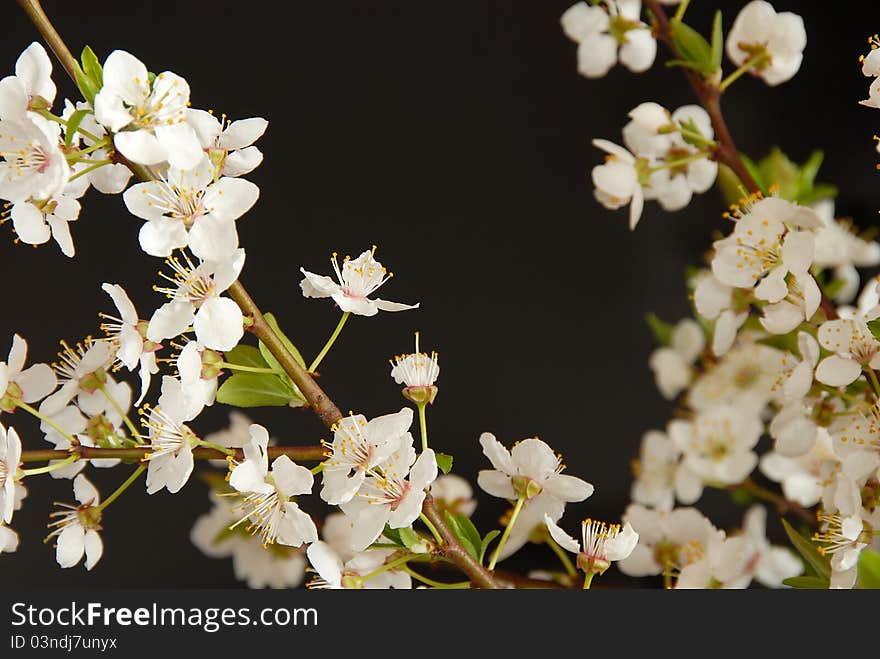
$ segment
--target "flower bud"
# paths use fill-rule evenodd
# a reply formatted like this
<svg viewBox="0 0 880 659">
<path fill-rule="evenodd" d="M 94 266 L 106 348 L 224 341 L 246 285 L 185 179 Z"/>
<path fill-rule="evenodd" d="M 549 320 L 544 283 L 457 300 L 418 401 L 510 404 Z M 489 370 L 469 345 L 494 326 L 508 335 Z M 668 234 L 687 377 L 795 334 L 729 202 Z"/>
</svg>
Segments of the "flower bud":
<svg viewBox="0 0 880 659">
<path fill-rule="evenodd" d="M 402 396 L 417 405 L 423 405 L 429 403 L 433 403 L 439 388 L 433 385 L 427 386 L 414 386 L 402 388 Z"/>
<path fill-rule="evenodd" d="M 523 476 L 515 476 L 511 479 L 514 492 L 520 497 L 524 497 L 527 501 L 535 497 L 541 493 L 543 488 L 538 482 L 530 478 Z"/>
</svg>

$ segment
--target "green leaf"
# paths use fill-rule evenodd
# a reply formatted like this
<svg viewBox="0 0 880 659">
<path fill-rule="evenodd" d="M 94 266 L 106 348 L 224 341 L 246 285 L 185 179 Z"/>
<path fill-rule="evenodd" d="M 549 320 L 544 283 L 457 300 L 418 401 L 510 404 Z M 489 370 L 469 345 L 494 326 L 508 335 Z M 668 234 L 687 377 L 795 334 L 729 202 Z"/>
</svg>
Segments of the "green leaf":
<svg viewBox="0 0 880 659">
<path fill-rule="evenodd" d="M 713 62 L 713 52 L 711 47 L 704 37 L 692 28 L 678 20 L 671 20 L 670 25 L 674 44 L 682 59 L 674 61 L 674 65 L 686 66 L 707 75 L 713 74 L 716 69 Z"/>
<path fill-rule="evenodd" d="M 860 588 L 867 589 L 880 589 L 880 554 L 876 551 L 865 549 L 860 553 L 858 568 L 858 581 Z"/>
<path fill-rule="evenodd" d="M 405 547 L 400 534 L 400 529 L 392 529 L 386 523 L 386 525 L 382 533 L 382 535 L 393 543 L 398 545 L 402 547 Z"/>
<path fill-rule="evenodd" d="M 76 110 L 67 121 L 64 143 L 65 147 L 69 149 L 70 148 L 77 131 L 83 119 L 88 113 L 83 110 Z"/>
<path fill-rule="evenodd" d="M 259 349 L 249 345 L 241 344 L 224 354 L 224 360 L 229 363 L 244 366 L 263 368 L 269 368 L 270 366 L 263 357 Z"/>
<path fill-rule="evenodd" d="M 444 514 L 450 529 L 461 544 L 475 559 L 479 558 L 479 544 L 475 545 L 472 539 L 472 535 L 460 525 L 460 520 L 463 516 L 451 514 L 447 509 Z M 479 543 L 479 535 L 477 532 L 477 543 Z M 472 523 L 469 527 L 473 528 Z"/>
<path fill-rule="evenodd" d="M 298 397 L 288 384 L 279 377 L 272 374 L 244 373 L 236 373 L 224 381 L 217 393 L 217 400 L 221 403 L 243 408 L 269 406 L 298 406 L 302 404 L 302 399 Z"/>
<path fill-rule="evenodd" d="M 453 456 L 443 453 L 435 452 L 435 456 L 438 467 L 442 473 L 447 474 L 451 471 L 453 463 Z"/>
<path fill-rule="evenodd" d="M 763 174 L 760 167 L 748 156 L 741 152 L 739 154 L 741 159 L 749 173 L 758 185 L 762 191 L 766 192 L 769 186 L 768 182 L 763 178 Z M 741 192 L 737 197 L 742 197 Z"/>
<path fill-rule="evenodd" d="M 295 346 L 283 332 L 280 328 L 273 314 L 269 313 L 265 313 L 264 318 L 297 362 L 304 368 L 306 367 L 303 357 Z M 265 360 L 272 368 L 282 371 L 284 370 L 282 366 L 263 343 L 260 341 L 259 349 Z"/>
<path fill-rule="evenodd" d="M 871 332 L 874 337 L 880 340 L 880 318 L 867 322 L 867 326 Z"/>
<path fill-rule="evenodd" d="M 501 534 L 501 530 L 495 529 L 485 534 L 487 535 L 482 538 L 479 560 L 481 564 L 484 560 L 485 554 L 489 546 L 494 539 Z"/>
<path fill-rule="evenodd" d="M 400 541 L 408 549 L 421 541 L 421 537 L 412 528 L 407 527 L 398 529 Z"/>
<path fill-rule="evenodd" d="M 816 177 L 824 159 L 824 152 L 821 150 L 814 150 L 811 154 L 806 163 L 800 169 L 800 177 L 802 185 L 810 189 L 814 185 Z"/>
<path fill-rule="evenodd" d="M 456 514 L 455 517 L 459 527 L 475 550 L 474 557 L 477 558 L 482 541 L 479 532 L 472 522 L 467 516 L 460 514 Z"/>
<path fill-rule="evenodd" d="M 85 100 L 93 105 L 95 97 L 100 89 L 95 82 L 90 77 L 85 74 L 78 64 L 74 72 L 77 85 Z"/>
<path fill-rule="evenodd" d="M 671 342 L 673 325 L 661 320 L 657 315 L 651 312 L 646 315 L 646 321 L 653 333 L 658 343 L 667 347 Z"/>
<path fill-rule="evenodd" d="M 782 584 L 798 589 L 822 589 L 824 590 L 829 588 L 829 580 L 823 578 L 812 576 L 797 576 L 784 579 Z"/>
<path fill-rule="evenodd" d="M 97 57 L 88 44 L 83 50 L 81 55 L 82 69 L 85 74 L 96 84 L 99 90 L 103 85 L 103 72 L 102 67 Z"/>
<path fill-rule="evenodd" d="M 781 521 L 790 541 L 794 547 L 803 558 L 815 571 L 818 576 L 823 578 L 829 581 L 831 572 L 830 563 L 827 557 L 820 554 L 816 545 L 796 531 L 786 520 L 782 519 Z"/>
<path fill-rule="evenodd" d="M 736 203 L 743 195 L 742 193 L 743 185 L 738 176 L 725 164 L 719 163 L 717 182 L 719 189 L 726 204 L 731 205 Z"/>
<path fill-rule="evenodd" d="M 715 71 L 719 70 L 722 66 L 723 52 L 723 39 L 722 14 L 719 9 L 714 16 L 712 29 L 711 46 L 711 60 Z"/>
<path fill-rule="evenodd" d="M 738 505 L 743 506 L 748 505 L 754 501 L 754 497 L 748 489 L 744 488 L 737 488 L 729 492 L 729 495 L 732 501 Z"/>
<path fill-rule="evenodd" d="M 844 279 L 834 279 L 829 283 L 821 287 L 822 291 L 827 298 L 834 299 L 847 283 Z"/>
</svg>

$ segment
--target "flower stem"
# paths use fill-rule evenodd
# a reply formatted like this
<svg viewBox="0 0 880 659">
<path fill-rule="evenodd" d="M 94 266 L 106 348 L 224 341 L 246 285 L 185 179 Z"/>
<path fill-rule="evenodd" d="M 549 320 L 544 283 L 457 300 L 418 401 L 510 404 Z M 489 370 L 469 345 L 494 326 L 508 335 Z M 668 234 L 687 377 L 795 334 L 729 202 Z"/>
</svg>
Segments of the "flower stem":
<svg viewBox="0 0 880 659">
<path fill-rule="evenodd" d="M 408 565 L 404 565 L 403 570 L 409 574 L 413 578 L 433 588 L 442 589 L 468 589 L 472 586 L 470 581 L 466 581 L 450 583 L 437 582 L 418 573 L 411 569 Z"/>
<path fill-rule="evenodd" d="M 591 571 L 586 573 L 583 585 L 583 589 L 590 589 L 592 580 L 594 576 L 594 572 Z"/>
<path fill-rule="evenodd" d="M 679 5 L 674 15 L 673 20 L 680 21 L 682 20 L 687 9 L 690 3 L 690 0 L 683 0 Z"/>
<path fill-rule="evenodd" d="M 110 159 L 106 159 L 98 161 L 87 161 L 91 163 L 89 166 L 70 177 L 68 182 L 73 181 L 97 169 L 106 165 L 112 164 L 113 161 Z"/>
<path fill-rule="evenodd" d="M 441 535 L 436 527 L 424 513 L 420 513 L 420 519 L 430 531 L 439 545 L 443 546 L 444 541 Z"/>
<path fill-rule="evenodd" d="M 499 555 L 505 544 L 520 512 L 525 501 L 525 496 L 520 496 L 517 501 L 514 507 L 507 525 L 495 550 L 488 566 L 488 570 L 493 570 L 497 562 Z"/>
<path fill-rule="evenodd" d="M 577 570 L 571 561 L 566 551 L 556 543 L 554 539 L 548 534 L 547 536 L 546 543 L 553 551 L 561 561 L 567 573 L 571 577 L 575 577 L 577 574 Z"/>
<path fill-rule="evenodd" d="M 340 334 L 346 322 L 351 314 L 345 311 L 335 329 L 322 349 L 308 368 L 308 373 L 314 373 L 321 362 L 333 345 Z"/>
<path fill-rule="evenodd" d="M 101 383 L 98 388 L 101 391 L 111 404 L 117 413 L 121 416 L 124 423 L 132 434 L 132 439 L 136 439 L 139 435 L 138 429 L 123 410 L 119 404 L 107 389 L 105 383 Z"/>
<path fill-rule="evenodd" d="M 417 404 L 419 416 L 420 429 L 422 444 L 422 453 L 428 450 L 428 434 L 426 420 L 426 402 L 422 402 Z"/>
<path fill-rule="evenodd" d="M 283 372 L 276 369 L 259 367 L 248 366 L 230 363 L 225 361 L 219 363 L 220 367 L 232 370 L 245 372 L 274 374 L 279 375 L 283 375 Z"/>
<path fill-rule="evenodd" d="M 34 112 L 49 120 L 67 127 L 68 121 L 55 115 L 47 109 L 39 109 Z M 77 132 L 86 138 L 92 140 L 97 143 L 102 141 L 102 138 L 100 138 L 87 131 L 77 128 Z"/>
<path fill-rule="evenodd" d="M 79 456 L 74 453 L 67 458 L 59 462 L 38 468 L 20 470 L 21 477 L 26 477 L 50 472 L 79 460 Z"/>
<path fill-rule="evenodd" d="M 312 475 L 316 475 L 322 472 L 324 468 L 324 463 L 322 462 L 320 463 L 310 470 L 312 474 Z"/>
<path fill-rule="evenodd" d="M 864 369 L 867 373 L 869 381 L 870 381 L 876 396 L 880 399 L 880 382 L 879 382 L 876 374 L 872 368 L 868 367 Z"/>
<path fill-rule="evenodd" d="M 720 92 L 723 92 L 734 82 L 746 73 L 750 71 L 757 66 L 767 61 L 768 57 L 766 51 L 753 56 L 748 59 L 737 69 L 723 80 L 719 85 Z"/>
<path fill-rule="evenodd" d="M 140 464 L 137 468 L 107 499 L 97 506 L 98 511 L 102 511 L 120 496 L 128 487 L 134 483 L 137 479 L 147 468 L 147 464 Z"/>
<path fill-rule="evenodd" d="M 234 449 L 228 448 L 219 445 L 199 439 L 199 446 L 207 447 L 223 453 L 228 456 L 235 457 L 236 453 Z"/>
<path fill-rule="evenodd" d="M 66 431 L 53 420 L 49 417 L 43 414 L 36 409 L 20 400 L 15 401 L 15 406 L 22 409 L 44 422 L 59 433 L 70 442 L 71 446 L 76 446 L 79 442 L 75 437 Z"/>
<path fill-rule="evenodd" d="M 704 152 L 699 152 L 692 155 L 667 161 L 663 162 L 662 164 L 655 167 L 651 167 L 649 171 L 653 173 L 665 169 L 671 169 L 685 165 L 698 160 L 705 159 L 709 155 Z"/>
<path fill-rule="evenodd" d="M 407 554 L 384 564 L 375 570 L 361 577 L 362 581 L 366 582 L 370 579 L 375 577 L 389 570 L 391 570 L 414 559 L 418 555 L 412 554 Z"/>
</svg>

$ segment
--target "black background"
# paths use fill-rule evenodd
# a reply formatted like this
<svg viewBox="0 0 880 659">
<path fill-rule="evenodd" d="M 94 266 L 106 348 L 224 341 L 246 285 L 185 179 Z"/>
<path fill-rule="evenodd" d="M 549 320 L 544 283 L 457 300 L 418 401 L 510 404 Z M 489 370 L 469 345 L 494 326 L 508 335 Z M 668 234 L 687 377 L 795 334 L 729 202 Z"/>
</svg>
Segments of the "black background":
<svg viewBox="0 0 880 659">
<path fill-rule="evenodd" d="M 624 212 L 607 212 L 593 200 L 589 170 L 602 159 L 589 140 L 599 136 L 619 142 L 627 111 L 649 99 L 673 109 L 694 99 L 680 72 L 658 64 L 641 76 L 616 67 L 607 78 L 592 82 L 576 74 L 576 46 L 563 36 L 558 22 L 569 1 L 458 2 L 208 3 L 44 3 L 75 53 L 88 42 L 102 59 L 114 48 L 127 49 L 156 71 L 171 69 L 190 81 L 193 105 L 238 117 L 264 116 L 271 125 L 259 144 L 266 160 L 249 178 L 261 187 L 261 201 L 237 226 L 248 258 L 242 280 L 265 311 L 272 311 L 308 358 L 319 349 L 339 318 L 330 301 L 301 298 L 299 266 L 326 274 L 331 251 L 356 255 L 376 243 L 378 258 L 397 275 L 380 293 L 385 299 L 422 303 L 420 310 L 352 320 L 321 369 L 321 383 L 342 408 L 372 416 L 397 410 L 404 403 L 388 373 L 388 357 L 411 349 L 413 330 L 422 330 L 423 347 L 441 352 L 440 395 L 429 415 L 433 447 L 454 454 L 457 472 L 473 480 L 485 463 L 476 440 L 482 430 L 493 431 L 505 444 L 537 434 L 565 455 L 568 472 L 595 483 L 596 493 L 565 516 L 571 531 L 581 516 L 618 519 L 629 499 L 630 463 L 645 429 L 664 426 L 672 409 L 656 392 L 646 361 L 654 342 L 642 319 L 648 310 L 673 321 L 688 311 L 682 272 L 710 244 L 709 231 L 721 227 L 722 200 L 713 189 L 676 215 L 649 204 L 636 233 L 628 232 Z M 792 81 L 774 89 L 745 78 L 724 98 L 728 121 L 742 151 L 758 158 L 777 144 L 798 161 L 815 148 L 825 148 L 827 159 L 820 178 L 841 186 L 838 210 L 866 226 L 876 221 L 878 175 L 871 138 L 880 115 L 856 104 L 868 94 L 858 63 L 869 33 L 880 29 L 880 9 L 867 2 L 837 4 L 786 1 L 776 7 L 804 15 L 809 37 L 803 69 Z M 96 331 L 98 311 L 112 308 L 99 283 L 121 282 L 145 316 L 162 301 L 150 289 L 161 263 L 137 249 L 139 221 L 128 214 L 120 198 L 89 191 L 73 231 L 78 255 L 69 261 L 51 244 L 37 249 L 13 244 L 9 228 L 2 229 L 3 322 L 0 346 L 7 346 L 16 330 L 30 341 L 32 359 L 51 362 L 60 338 L 75 340 Z M 5 584 L 157 587 L 235 585 L 229 561 L 204 558 L 188 539 L 190 526 L 208 507 L 206 487 L 195 478 L 176 496 L 134 488 L 104 516 L 106 554 L 94 571 L 58 569 L 51 547 L 40 542 L 52 500 L 71 500 L 70 483 L 42 478 L 30 480 L 30 495 L 12 524 L 22 537 L 19 553 L 1 556 Z M 285 442 L 311 444 L 327 434 L 310 413 L 275 409 L 251 414 Z M 9 2 L 3 11 L 2 71 L 11 73 L 18 53 L 38 36 L 22 13 Z M 719 524 L 737 523 L 740 514 L 720 495 L 705 499 Z M 28 449 L 45 446 L 35 426 L 19 412 L 12 420 Z M 482 497 L 476 521 L 483 532 L 494 524 L 504 502 Z M 688 13 L 690 24 L 707 33 L 714 3 L 697 0 Z M 105 496 L 125 477 L 119 469 L 90 471 Z M 226 410 L 215 405 L 194 424 L 203 433 L 223 426 Z M 553 567 L 553 555 L 536 547 L 528 564 Z M 75 89 L 56 66 L 59 101 Z M 744 2 L 723 2 L 726 29 Z"/>
</svg>

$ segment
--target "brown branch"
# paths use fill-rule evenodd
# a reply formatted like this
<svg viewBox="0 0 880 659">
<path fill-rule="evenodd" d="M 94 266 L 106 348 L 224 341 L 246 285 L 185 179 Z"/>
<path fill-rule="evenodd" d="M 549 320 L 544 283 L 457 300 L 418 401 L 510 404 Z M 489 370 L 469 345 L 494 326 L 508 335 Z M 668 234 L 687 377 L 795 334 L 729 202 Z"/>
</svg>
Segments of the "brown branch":
<svg viewBox="0 0 880 659">
<path fill-rule="evenodd" d="M 443 540 L 443 545 L 439 548 L 442 555 L 455 563 L 470 579 L 473 584 L 484 589 L 497 589 L 501 587 L 490 572 L 471 555 L 460 543 L 446 523 L 443 515 L 434 504 L 433 497 L 429 494 L 425 499 L 423 506 L 423 513 L 439 532 Z"/>
<path fill-rule="evenodd" d="M 749 477 L 746 481 L 739 485 L 727 486 L 728 491 L 737 490 L 744 490 L 759 499 L 774 505 L 779 515 L 783 516 L 790 513 L 796 516 L 811 526 L 817 526 L 817 518 L 814 512 L 792 501 L 788 500 L 783 496 L 778 494 L 771 490 L 760 485 Z"/>
<path fill-rule="evenodd" d="M 151 451 L 150 447 L 123 448 L 119 449 L 78 446 L 70 450 L 63 449 L 23 450 L 20 458 L 22 463 L 38 462 L 65 459 L 72 455 L 78 455 L 80 459 L 108 459 L 141 460 Z M 321 462 L 325 456 L 324 448 L 320 446 L 273 446 L 268 448 L 268 455 L 271 460 L 281 455 L 285 455 L 298 462 Z M 228 455 L 215 449 L 204 447 L 198 447 L 193 450 L 193 454 L 196 459 L 225 459 Z M 234 460 L 241 462 L 244 458 L 242 449 L 234 449 Z"/>
</svg>

